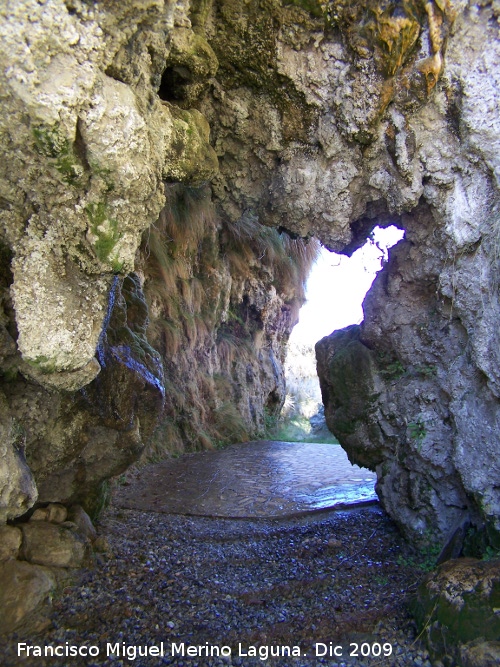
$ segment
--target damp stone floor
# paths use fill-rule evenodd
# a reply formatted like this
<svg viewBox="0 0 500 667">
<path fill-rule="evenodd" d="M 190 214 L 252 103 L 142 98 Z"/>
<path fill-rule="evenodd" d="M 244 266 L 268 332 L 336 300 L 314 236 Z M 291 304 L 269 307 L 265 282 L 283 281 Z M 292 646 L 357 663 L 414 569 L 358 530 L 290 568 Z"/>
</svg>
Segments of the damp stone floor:
<svg viewBox="0 0 500 667">
<path fill-rule="evenodd" d="M 338 444 L 294 443 L 278 441 L 261 440 L 231 445 L 223 450 L 188 454 L 144 467 L 124 479 L 116 487 L 113 503 L 116 507 L 173 514 L 235 518 L 272 518 L 287 517 L 332 509 L 338 509 L 374 503 L 377 498 L 374 489 L 376 475 L 369 470 L 350 464 L 346 454 Z"/>
</svg>

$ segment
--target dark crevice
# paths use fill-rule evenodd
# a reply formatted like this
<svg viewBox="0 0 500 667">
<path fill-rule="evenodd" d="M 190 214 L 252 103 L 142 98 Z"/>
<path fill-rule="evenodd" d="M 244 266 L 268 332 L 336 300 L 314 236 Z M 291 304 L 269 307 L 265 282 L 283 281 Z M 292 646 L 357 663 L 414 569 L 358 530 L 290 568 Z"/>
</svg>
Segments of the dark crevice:
<svg viewBox="0 0 500 667">
<path fill-rule="evenodd" d="M 159 97 L 164 101 L 173 102 L 183 101 L 186 97 L 185 86 L 190 83 L 190 78 L 189 71 L 185 67 L 179 66 L 173 67 L 172 66 L 166 68 L 163 73 L 160 86 L 158 93 Z"/>
<path fill-rule="evenodd" d="M 121 83 L 125 83 L 126 84 L 130 83 L 130 82 L 126 80 L 126 78 L 120 75 L 113 65 L 110 65 L 105 71 L 106 76 L 107 76 Z"/>
<path fill-rule="evenodd" d="M 355 251 L 364 246 L 370 235 L 376 227 L 385 228 L 391 226 L 395 226 L 403 230 L 404 228 L 400 217 L 387 212 L 384 202 L 369 202 L 367 206 L 365 215 L 354 222 L 351 226 L 352 240 L 341 252 L 341 254 L 351 257 Z"/>
<path fill-rule="evenodd" d="M 87 156 L 87 150 L 81 127 L 83 122 L 78 117 L 77 121 L 75 139 L 74 146 L 74 150 L 82 165 L 86 171 L 90 171 L 90 167 Z"/>
</svg>

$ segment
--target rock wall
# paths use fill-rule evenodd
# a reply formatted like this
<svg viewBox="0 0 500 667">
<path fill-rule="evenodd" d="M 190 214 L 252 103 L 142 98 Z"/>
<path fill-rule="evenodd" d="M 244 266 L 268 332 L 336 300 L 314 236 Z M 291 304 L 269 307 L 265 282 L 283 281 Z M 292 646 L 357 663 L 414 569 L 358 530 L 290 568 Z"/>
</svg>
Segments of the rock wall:
<svg viewBox="0 0 500 667">
<path fill-rule="evenodd" d="M 458 527 L 468 521 L 477 527 L 486 528 L 492 541 L 499 527 L 498 458 L 498 398 L 494 373 L 488 372 L 494 365 L 492 342 L 498 333 L 486 323 L 498 311 L 497 270 L 491 254 L 491 218 L 486 207 L 481 240 L 455 252 L 446 232 L 437 226 L 431 208 L 422 203 L 413 213 L 401 216 L 407 237 L 391 251 L 389 262 L 378 276 L 363 305 L 365 317 L 363 324 L 334 333 L 316 344 L 317 358 L 327 421 L 353 460 L 378 471 L 378 497 L 407 535 L 422 542 L 446 541 Z M 477 316 L 472 326 L 470 311 Z"/>
<path fill-rule="evenodd" d="M 286 342 L 304 298 L 303 283 L 318 246 L 265 226 L 250 213 L 232 226 L 212 205 L 209 183 L 218 169 L 218 157 L 209 142 L 209 124 L 194 106 L 217 71 L 218 62 L 202 31 L 206 4 L 151 0 L 113 3 L 62 2 L 10 2 L 0 8 L 2 49 L 0 83 L 5 112 L 0 121 L 4 159 L 1 166 L 0 375 L 0 521 L 19 524 L 0 527 L 7 546 L 0 554 L 1 603 L 6 610 L 0 631 L 16 629 L 49 599 L 63 568 L 80 567 L 95 536 L 86 512 L 96 516 L 107 499 L 108 481 L 145 453 L 153 457 L 187 449 L 209 448 L 263 432 L 267 416 L 278 414 L 285 395 L 283 365 Z M 21 578 L 30 594 L 17 598 Z M 52 509 L 59 508 L 65 517 L 55 519 Z"/>
<path fill-rule="evenodd" d="M 348 253 L 361 245 L 375 225 L 397 224 L 407 231 L 366 300 L 363 327 L 339 333 L 319 347 L 319 366 L 328 423 L 354 460 L 377 469 L 381 501 L 409 535 L 419 540 L 442 539 L 453 523 L 468 520 L 494 537 L 500 526 L 498 451 L 498 177 L 499 173 L 498 10 L 496 1 L 367 2 L 279 0 L 151 0 L 112 2 L 10 0 L 0 8 L 2 114 L 0 128 L 4 157 L 0 165 L 1 269 L 1 373 L 2 455 L 0 473 L 3 521 L 19 517 L 36 502 L 62 501 L 98 510 L 107 479 L 127 467 L 151 441 L 150 452 L 186 447 L 207 447 L 262 428 L 267 412 L 278 410 L 284 396 L 282 355 L 302 297 L 302 282 L 314 253 L 313 236 L 332 249 Z M 213 204 L 203 184 L 211 182 Z"/>
<path fill-rule="evenodd" d="M 260 224 L 255 217 L 246 217 L 233 224 L 227 224 L 218 214 L 212 202 L 210 190 L 169 184 L 166 189 L 167 205 L 156 224 L 145 234 L 138 263 L 144 276 L 144 289 L 150 316 L 148 338 L 163 357 L 165 372 L 165 405 L 160 418 L 160 424 L 149 447 L 149 454 L 159 456 L 166 451 L 181 451 L 198 448 L 211 448 L 265 433 L 267 420 L 278 415 L 285 397 L 285 385 L 283 367 L 286 344 L 304 299 L 303 283 L 318 249 L 317 242 L 292 239 L 286 234 Z"/>
<path fill-rule="evenodd" d="M 4 432 L 1 471 L 3 521 L 18 518 L 37 502 L 81 503 L 93 515 L 106 499 L 107 479 L 122 472 L 148 448 L 150 454 L 215 446 L 264 431 L 266 416 L 279 412 L 284 396 L 283 362 L 285 345 L 303 299 L 303 282 L 318 244 L 295 239 L 261 224 L 254 214 L 231 226 L 214 208 L 207 183 L 218 170 L 218 159 L 209 142 L 209 125 L 200 111 L 192 106 L 204 93 L 219 64 L 201 29 L 208 4 L 152 1 L 108 5 L 82 2 L 30 3 L 9 2 L 2 10 L 2 91 L 7 112 L 0 120 L 5 156 L 1 169 L 2 336 L 0 397 Z"/>
<path fill-rule="evenodd" d="M 144 335 L 147 313 L 135 278 L 122 278 L 133 269 L 141 232 L 156 219 L 164 203 L 163 181 L 174 167 L 187 178 L 206 177 L 207 161 L 214 171 L 216 159 L 208 145 L 206 127 L 197 136 L 198 119 L 179 121 L 152 91 L 158 85 L 168 52 L 167 39 L 176 24 L 183 21 L 184 6 L 166 2 L 122 3 L 118 6 L 58 2 L 10 2 L 1 6 L 2 63 L 0 81 L 5 112 L 0 120 L 4 156 L 1 169 L 2 256 L 6 261 L 2 274 L 2 394 L 12 424 L 6 446 L 19 452 L 14 459 L 24 486 L 24 501 L 5 499 L 4 516 L 11 520 L 36 501 L 61 500 L 71 502 L 87 497 L 88 505 L 93 505 L 103 481 L 125 467 L 143 450 L 140 427 L 146 435 L 153 425 L 147 418 L 163 391 L 158 355 L 149 347 Z M 192 126 L 199 150 L 209 157 L 199 161 L 196 149 L 188 152 L 197 162 L 188 166 L 180 135 Z M 130 394 L 149 386 L 152 405 L 137 408 Z M 11 464 L 2 460 L 2 478 L 12 479 Z M 36 491 L 20 455 L 23 451 L 37 487 Z M 106 391 L 116 381 L 118 388 L 114 397 Z M 96 419 L 96 404 L 103 413 Z M 173 143 L 178 158 L 171 157 Z"/>
</svg>

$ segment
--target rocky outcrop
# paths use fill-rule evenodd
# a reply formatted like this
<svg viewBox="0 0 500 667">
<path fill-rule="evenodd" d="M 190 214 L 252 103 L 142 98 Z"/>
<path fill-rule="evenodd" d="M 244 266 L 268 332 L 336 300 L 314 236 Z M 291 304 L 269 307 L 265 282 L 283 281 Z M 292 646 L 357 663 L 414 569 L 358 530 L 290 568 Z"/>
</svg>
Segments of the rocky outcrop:
<svg viewBox="0 0 500 667">
<path fill-rule="evenodd" d="M 494 62 L 498 59 L 497 6 L 454 3 L 270 3 L 263 13 L 255 1 L 244 5 L 224 0 L 215 3 L 204 25 L 208 40 L 220 63 L 215 82 L 199 104 L 210 123 L 221 170 L 213 182 L 215 199 L 227 220 L 238 221 L 249 215 L 304 236 L 313 234 L 329 247 L 349 254 L 363 243 L 375 224 L 396 224 L 407 232 L 365 303 L 365 320 L 360 331 L 340 333 L 318 353 L 329 425 L 355 462 L 377 469 L 380 500 L 409 536 L 423 543 L 437 539 L 444 544 L 449 532 L 468 518 L 494 541 L 499 528 L 498 457 L 497 325 L 499 312 L 497 286 L 498 158 L 494 147 L 498 145 L 497 90 Z M 490 100 L 486 109 L 478 100 Z"/>
<path fill-rule="evenodd" d="M 293 239 L 261 224 L 255 217 L 246 217 L 231 226 L 218 214 L 211 200 L 210 190 L 171 185 L 166 188 L 167 205 L 155 226 L 144 237 L 139 264 L 144 276 L 144 289 L 150 316 L 148 338 L 161 354 L 165 369 L 165 403 L 159 425 L 148 450 L 158 456 L 167 451 L 183 451 L 187 448 L 208 448 L 246 439 L 265 431 L 267 418 L 277 417 L 285 396 L 283 365 L 286 343 L 304 298 L 302 283 L 317 252 L 318 243 Z"/>
<path fill-rule="evenodd" d="M 498 607 L 500 603 L 500 565 L 498 561 L 483 562 L 465 558 L 456 561 L 452 560 L 440 567 L 436 572 L 429 575 L 420 585 L 413 605 L 413 609 L 420 631 L 426 635 L 428 645 L 435 657 L 447 658 L 464 667 L 481 666 L 486 667 L 497 664 L 500 656 L 500 620 L 498 616 Z"/>
<path fill-rule="evenodd" d="M 430 209 L 421 204 L 416 212 L 401 217 L 407 236 L 391 253 L 390 261 L 378 277 L 364 303 L 365 320 L 361 326 L 335 333 L 317 344 L 318 371 L 321 379 L 327 422 L 353 459 L 378 472 L 378 493 L 384 505 L 406 533 L 421 542 L 445 541 L 467 516 L 477 526 L 485 526 L 493 542 L 498 528 L 499 498 L 496 479 L 497 443 L 494 435 L 498 418 L 498 399 L 494 374 L 485 370 L 492 361 L 490 336 L 484 338 L 486 322 L 498 308 L 491 248 L 491 218 L 486 214 L 478 241 L 450 257 L 453 247 L 445 230 L 440 230 Z M 474 327 L 466 313 L 470 308 L 477 314 Z"/>
<path fill-rule="evenodd" d="M 105 500 L 107 480 L 138 458 L 160 422 L 150 453 L 211 446 L 263 431 L 266 411 L 278 412 L 284 396 L 283 360 L 285 344 L 303 298 L 302 283 L 314 254 L 315 244 L 294 240 L 261 224 L 251 213 L 233 227 L 212 207 L 209 191 L 199 186 L 218 172 L 217 156 L 209 142 L 209 126 L 201 111 L 191 106 L 205 93 L 219 63 L 203 32 L 208 6 L 194 6 L 188 19 L 189 3 L 145 2 L 140 12 L 133 3 L 114 8 L 71 3 L 21 5 L 14 2 L 4 9 L 2 86 L 10 115 L 2 119 L 6 150 L 2 186 L 2 369 L 5 395 L 6 453 L 2 460 L 4 518 L 13 520 L 36 502 L 81 503 L 94 514 Z M 25 37 L 30 47 L 19 48 Z"/>
<path fill-rule="evenodd" d="M 14 253 L 12 292 L 18 331 L 17 344 L 26 364 L 25 373 L 44 374 L 44 384 L 75 390 L 85 386 L 100 371 L 94 356 L 106 312 L 112 273 L 132 271 L 141 232 L 156 219 L 164 201 L 162 179 L 171 177 L 202 181 L 214 173 L 217 161 L 207 141 L 208 128 L 197 112 L 173 113 L 152 90 L 159 82 L 168 51 L 167 40 L 177 22 L 183 24 L 186 3 L 146 1 L 138 8 L 134 2 L 121 3 L 120 8 L 59 1 L 46 4 L 11 2 L 2 8 L 2 88 L 6 105 L 1 128 L 6 155 L 3 164 L 2 215 L 6 238 Z"/>
</svg>

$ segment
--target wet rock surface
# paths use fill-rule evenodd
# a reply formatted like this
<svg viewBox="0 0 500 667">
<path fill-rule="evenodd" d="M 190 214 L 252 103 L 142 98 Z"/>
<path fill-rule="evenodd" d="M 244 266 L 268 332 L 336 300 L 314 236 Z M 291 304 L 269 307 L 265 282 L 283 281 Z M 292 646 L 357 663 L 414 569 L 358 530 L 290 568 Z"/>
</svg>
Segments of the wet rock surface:
<svg viewBox="0 0 500 667">
<path fill-rule="evenodd" d="M 115 506 L 142 510 L 153 509 L 159 512 L 232 518 L 257 518 L 286 517 L 319 510 L 373 502 L 377 499 L 374 490 L 375 475 L 370 471 L 350 464 L 344 451 L 337 445 L 280 442 L 274 441 L 254 441 L 230 446 L 222 451 L 188 454 L 176 459 L 146 466 L 134 474 L 123 476 L 114 496 Z"/>
<path fill-rule="evenodd" d="M 422 556 L 405 543 L 387 515 L 376 507 L 290 520 L 231 520 L 197 517 L 183 517 L 115 508 L 107 511 L 98 529 L 108 537 L 110 553 L 99 555 L 94 568 L 83 572 L 79 581 L 65 588 L 53 607 L 52 626 L 41 637 L 20 633 L 5 638 L 4 665 L 66 665 L 68 660 L 16 657 L 17 641 L 40 645 L 98 645 L 101 654 L 91 661 L 96 665 L 127 664 L 127 658 L 106 657 L 106 643 L 130 646 L 163 645 L 170 650 L 171 644 L 231 646 L 232 660 L 202 657 L 196 659 L 178 656 L 137 658 L 134 664 L 143 665 L 262 665 L 260 657 L 238 656 L 240 643 L 248 655 L 248 646 L 298 646 L 303 654 L 300 659 L 272 658 L 266 663 L 283 667 L 293 665 L 373 665 L 377 658 L 349 657 L 350 643 L 391 644 L 392 655 L 383 659 L 384 667 L 415 665 L 430 667 L 427 652 L 416 638 L 416 631 L 407 611 L 407 604 L 422 576 Z M 343 659 L 315 656 L 315 643 L 344 645 Z M 71 665 L 88 665 L 88 659 L 71 658 Z"/>
</svg>

